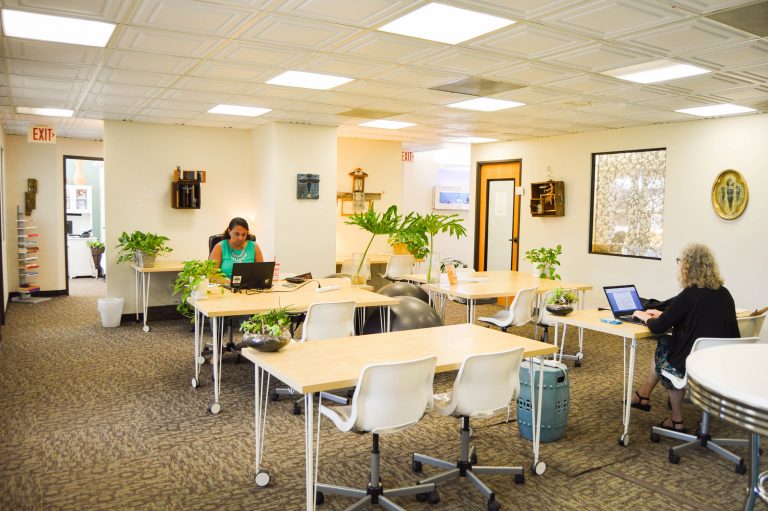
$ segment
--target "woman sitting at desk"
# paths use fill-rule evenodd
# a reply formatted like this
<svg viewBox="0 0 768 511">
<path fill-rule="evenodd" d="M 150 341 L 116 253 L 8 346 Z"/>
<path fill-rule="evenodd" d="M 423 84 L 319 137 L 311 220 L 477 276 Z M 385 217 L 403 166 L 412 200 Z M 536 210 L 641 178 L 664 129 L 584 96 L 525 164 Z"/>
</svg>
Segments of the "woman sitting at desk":
<svg viewBox="0 0 768 511">
<path fill-rule="evenodd" d="M 246 220 L 239 217 L 234 217 L 229 223 L 228 228 L 223 232 L 224 239 L 214 246 L 209 256 L 209 259 L 216 261 L 219 267 L 229 280 L 231 280 L 233 264 L 247 262 L 263 262 L 263 255 L 260 248 L 256 242 L 248 239 L 249 231 L 249 227 Z"/>
<path fill-rule="evenodd" d="M 686 370 L 685 363 L 695 340 L 702 337 L 733 338 L 740 336 L 736 317 L 734 300 L 723 284 L 714 256 L 706 246 L 699 244 L 686 245 L 677 261 L 679 265 L 679 280 L 682 290 L 664 312 L 652 309 L 644 311 L 635 311 L 634 315 L 644 321 L 653 334 L 661 334 L 671 329 L 671 334 L 660 337 L 646 382 L 635 393 L 631 406 L 646 411 L 650 411 L 649 395 L 660 379 L 668 392 L 672 411 L 671 417 L 660 424 L 662 428 L 685 432 L 682 414 L 682 405 L 685 389 L 676 389 L 669 380 L 661 376 L 662 369 L 682 378 Z"/>
</svg>

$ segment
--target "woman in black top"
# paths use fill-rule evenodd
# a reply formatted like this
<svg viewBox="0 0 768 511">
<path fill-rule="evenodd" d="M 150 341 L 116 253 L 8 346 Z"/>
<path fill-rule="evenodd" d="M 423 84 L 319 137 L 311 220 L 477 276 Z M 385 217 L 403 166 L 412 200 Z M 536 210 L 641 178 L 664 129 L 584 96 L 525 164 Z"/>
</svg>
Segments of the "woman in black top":
<svg viewBox="0 0 768 511">
<path fill-rule="evenodd" d="M 703 337 L 730 338 L 740 337 L 736 317 L 734 300 L 723 284 L 714 256 L 706 246 L 698 244 L 687 245 L 677 260 L 679 267 L 679 281 L 683 289 L 664 312 L 656 310 L 636 311 L 633 315 L 645 321 L 652 333 L 661 334 L 671 329 L 671 334 L 660 337 L 647 380 L 635 394 L 631 406 L 646 411 L 650 411 L 649 396 L 659 379 L 668 392 L 673 415 L 659 425 L 664 428 L 684 432 L 682 412 L 683 389 L 676 389 L 669 380 L 661 375 L 663 369 L 681 378 L 685 375 L 685 361 L 696 339 Z"/>
</svg>

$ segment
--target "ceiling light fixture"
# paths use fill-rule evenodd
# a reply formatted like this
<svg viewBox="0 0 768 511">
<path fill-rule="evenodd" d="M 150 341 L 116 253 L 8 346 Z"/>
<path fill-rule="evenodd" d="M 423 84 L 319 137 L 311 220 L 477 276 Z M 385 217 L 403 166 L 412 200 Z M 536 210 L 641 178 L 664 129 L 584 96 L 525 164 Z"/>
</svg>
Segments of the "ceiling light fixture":
<svg viewBox="0 0 768 511">
<path fill-rule="evenodd" d="M 111 23 L 73 18 L 40 14 L 6 9 L 2 9 L 2 15 L 3 31 L 5 36 L 54 42 L 100 47 L 106 47 L 116 25 Z"/>
<path fill-rule="evenodd" d="M 457 139 L 454 141 L 461 143 L 476 144 L 494 142 L 498 141 L 498 139 L 481 137 L 477 137 L 469 136 L 470 137 L 465 137 Z"/>
<path fill-rule="evenodd" d="M 415 123 L 403 122 L 399 121 L 383 120 L 375 120 L 359 124 L 359 126 L 378 128 L 391 129 L 399 129 L 408 127 L 416 125 Z"/>
<path fill-rule="evenodd" d="M 220 104 L 208 110 L 208 113 L 231 115 L 247 116 L 254 117 L 264 114 L 271 111 L 271 109 L 247 106 L 231 105 Z"/>
<path fill-rule="evenodd" d="M 424 39 L 454 45 L 513 24 L 516 21 L 438 3 L 430 3 L 379 28 L 378 30 L 391 33 Z"/>
<path fill-rule="evenodd" d="M 45 116 L 54 117 L 72 117 L 73 113 L 73 110 L 53 108 L 22 107 L 16 107 L 15 109 L 17 114 L 24 114 Z"/>
<path fill-rule="evenodd" d="M 447 107 L 490 112 L 516 107 L 523 106 L 526 104 L 518 102 L 488 98 L 475 98 L 477 99 L 467 100 L 447 105 Z"/>
<path fill-rule="evenodd" d="M 352 81 L 352 78 L 330 75 L 307 72 L 295 71 L 287 71 L 267 81 L 267 84 L 288 86 L 321 90 L 327 90 Z"/>
<path fill-rule="evenodd" d="M 728 115 L 744 113 L 755 112 L 756 110 L 752 108 L 731 104 L 720 104 L 718 105 L 713 105 L 698 107 L 676 110 L 676 112 L 705 117 L 710 117 Z"/>
<path fill-rule="evenodd" d="M 644 63 L 602 72 L 602 74 L 625 80 L 643 84 L 654 83 L 666 81 L 708 73 L 711 72 L 709 70 L 688 64 L 684 64 L 665 59 L 662 59 Z"/>
</svg>

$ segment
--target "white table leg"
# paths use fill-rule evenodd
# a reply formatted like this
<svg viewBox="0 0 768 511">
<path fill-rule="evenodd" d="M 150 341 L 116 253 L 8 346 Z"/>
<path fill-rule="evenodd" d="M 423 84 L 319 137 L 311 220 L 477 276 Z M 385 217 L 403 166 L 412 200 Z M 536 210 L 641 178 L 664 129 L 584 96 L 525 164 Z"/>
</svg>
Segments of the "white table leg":
<svg viewBox="0 0 768 511">
<path fill-rule="evenodd" d="M 135 310 L 136 322 L 140 321 L 139 320 L 139 297 L 140 275 L 142 273 L 135 269 L 135 277 L 134 281 L 135 287 L 134 300 Z"/>
<path fill-rule="evenodd" d="M 223 327 L 223 318 L 214 317 L 212 323 L 212 333 L 213 365 L 214 395 L 214 402 L 210 405 L 209 410 L 211 413 L 216 414 L 220 411 L 219 397 L 220 375 L 220 371 L 221 355 L 219 349 L 220 342 L 219 338 L 220 332 Z"/>
<path fill-rule="evenodd" d="M 201 337 L 202 335 L 200 331 L 201 314 L 195 306 L 194 313 L 194 376 L 191 383 L 193 388 L 197 388 L 200 384 L 199 380 L 201 351 Z"/>
<path fill-rule="evenodd" d="M 309 393 L 305 395 L 305 442 L 306 486 L 306 507 L 307 511 L 314 511 L 315 507 L 314 465 L 313 460 L 314 456 L 313 435 L 314 393 Z"/>
<path fill-rule="evenodd" d="M 630 340 L 629 366 L 627 369 L 625 363 L 625 370 L 624 405 L 623 423 L 624 427 L 623 433 L 619 440 L 619 444 L 625 447 L 629 445 L 629 436 L 628 432 L 630 420 L 631 402 L 631 394 L 633 386 L 634 367 L 636 351 L 636 341 L 634 338 Z M 625 354 L 626 352 L 626 344 L 627 338 L 624 338 L 623 341 Z"/>
<path fill-rule="evenodd" d="M 142 297 L 143 319 L 143 332 L 149 332 L 150 328 L 147 324 L 148 309 L 149 297 L 149 291 L 151 280 L 151 273 L 142 273 Z"/>
<path fill-rule="evenodd" d="M 467 299 L 467 323 L 472 324 L 474 324 L 476 303 L 475 299 Z"/>
<path fill-rule="evenodd" d="M 260 487 L 264 487 L 268 485 L 271 478 L 269 472 L 261 469 L 262 457 L 263 457 L 264 435 L 268 401 L 267 394 L 269 387 L 269 377 L 267 374 L 265 382 L 265 372 L 261 370 L 258 365 L 254 364 L 254 424 L 255 454 L 255 471 L 254 482 Z M 261 408 L 263 402 L 264 407 L 263 414 Z"/>
</svg>

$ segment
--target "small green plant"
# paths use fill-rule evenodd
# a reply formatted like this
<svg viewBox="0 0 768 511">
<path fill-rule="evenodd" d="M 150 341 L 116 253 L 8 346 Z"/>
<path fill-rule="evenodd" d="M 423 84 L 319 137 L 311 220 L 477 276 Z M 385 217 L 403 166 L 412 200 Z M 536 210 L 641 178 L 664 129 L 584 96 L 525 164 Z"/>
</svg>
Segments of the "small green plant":
<svg viewBox="0 0 768 511">
<path fill-rule="evenodd" d="M 543 247 L 538 249 L 527 250 L 524 258 L 534 264 L 539 274 L 539 278 L 554 280 L 561 280 L 560 276 L 556 271 L 555 267 L 560 265 L 559 257 L 562 253 L 562 247 L 558 244 L 555 249 Z"/>
<path fill-rule="evenodd" d="M 90 249 L 95 250 L 104 249 L 105 247 L 104 243 L 98 240 L 87 241 L 87 245 Z"/>
<path fill-rule="evenodd" d="M 376 213 L 372 207 L 368 209 L 365 213 L 356 213 L 345 222 L 348 225 L 355 225 L 370 233 L 371 237 L 363 253 L 362 258 L 356 272 L 356 276 L 360 275 L 367 254 L 373 241 L 377 235 L 390 235 L 396 231 L 400 223 L 401 215 L 398 214 L 396 205 L 392 205 L 383 213 Z"/>
<path fill-rule="evenodd" d="M 261 335 L 279 336 L 283 329 L 289 325 L 291 313 L 290 307 L 280 307 L 282 308 L 273 309 L 263 313 L 257 314 L 252 316 L 241 324 L 240 329 L 241 333 L 263 334 Z"/>
<path fill-rule="evenodd" d="M 571 290 L 566 290 L 562 288 L 556 288 L 553 292 L 548 299 L 546 305 L 570 305 L 575 303 L 579 300 L 575 292 Z"/>
<path fill-rule="evenodd" d="M 174 282 L 173 293 L 180 295 L 179 305 L 175 308 L 184 316 L 190 319 L 194 318 L 194 308 L 188 303 L 188 299 L 204 279 L 213 279 L 225 276 L 218 267 L 215 260 L 190 260 L 185 262 L 181 271 Z"/>
<path fill-rule="evenodd" d="M 168 253 L 173 250 L 165 244 L 170 238 L 152 233 L 146 233 L 139 231 L 135 231 L 130 234 L 123 232 L 118 239 L 119 244 L 115 247 L 119 249 L 119 254 L 116 263 L 133 262 L 135 252 L 140 251 L 152 256 L 155 256 L 161 253 Z"/>
</svg>

